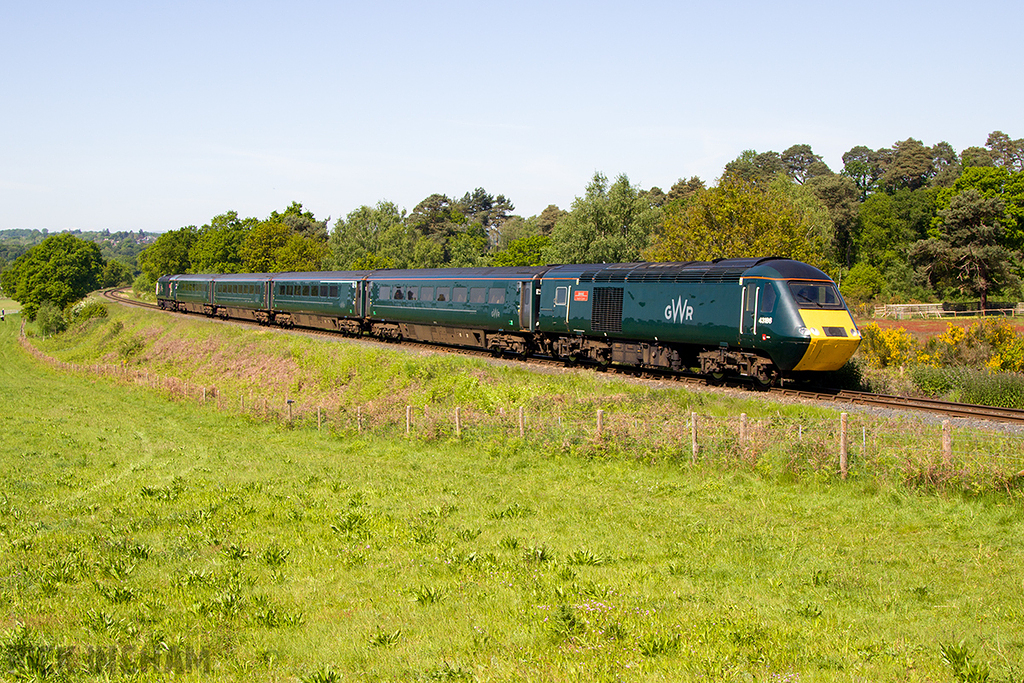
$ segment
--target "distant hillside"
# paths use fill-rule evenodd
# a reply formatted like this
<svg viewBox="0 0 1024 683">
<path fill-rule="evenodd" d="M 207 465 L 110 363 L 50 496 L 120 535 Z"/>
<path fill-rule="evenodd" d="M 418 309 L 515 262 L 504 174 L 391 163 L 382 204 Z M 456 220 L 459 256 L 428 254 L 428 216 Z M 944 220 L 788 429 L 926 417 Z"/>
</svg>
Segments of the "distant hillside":
<svg viewBox="0 0 1024 683">
<path fill-rule="evenodd" d="M 68 232 L 82 239 L 97 243 L 100 247 L 102 255 L 106 260 L 117 259 L 128 265 L 137 272 L 137 256 L 147 246 L 156 240 L 157 234 L 148 234 L 143 231 L 89 231 L 73 230 Z M 0 230 L 0 268 L 5 267 L 27 251 L 41 242 L 53 233 L 46 230 L 25 229 Z"/>
</svg>

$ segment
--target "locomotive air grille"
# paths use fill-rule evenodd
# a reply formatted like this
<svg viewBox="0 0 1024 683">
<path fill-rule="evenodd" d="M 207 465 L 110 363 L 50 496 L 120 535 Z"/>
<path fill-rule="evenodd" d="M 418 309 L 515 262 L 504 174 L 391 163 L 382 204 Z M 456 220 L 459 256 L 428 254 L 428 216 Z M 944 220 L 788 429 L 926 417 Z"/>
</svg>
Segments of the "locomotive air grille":
<svg viewBox="0 0 1024 683">
<path fill-rule="evenodd" d="M 592 313 L 592 330 L 596 332 L 622 332 L 622 318 L 623 288 L 597 287 L 594 290 L 594 297 Z"/>
<path fill-rule="evenodd" d="M 823 329 L 827 337 L 847 337 L 846 330 L 842 327 L 824 327 Z"/>
</svg>

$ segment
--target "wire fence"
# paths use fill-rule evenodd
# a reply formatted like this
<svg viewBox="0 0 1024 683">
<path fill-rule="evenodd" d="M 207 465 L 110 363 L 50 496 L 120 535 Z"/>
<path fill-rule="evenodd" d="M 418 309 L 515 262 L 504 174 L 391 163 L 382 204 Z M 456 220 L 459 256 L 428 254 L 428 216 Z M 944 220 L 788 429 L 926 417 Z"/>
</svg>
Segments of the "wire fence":
<svg viewBox="0 0 1024 683">
<path fill-rule="evenodd" d="M 35 357 L 61 371 L 107 377 L 163 393 L 171 398 L 250 418 L 277 422 L 293 429 L 315 429 L 342 437 L 390 438 L 401 437 L 428 442 L 454 440 L 477 443 L 499 452 L 511 444 L 543 453 L 572 453 L 590 457 L 615 456 L 648 461 L 677 461 L 682 464 L 773 469 L 799 474 L 814 473 L 843 478 L 865 474 L 891 477 L 922 486 L 948 485 L 969 490 L 1016 490 L 1024 481 L 1024 436 L 1015 434 L 908 419 L 880 418 L 861 413 L 841 413 L 829 419 L 806 419 L 778 416 L 750 419 L 746 414 L 722 416 L 692 411 L 680 413 L 675 419 L 650 419 L 631 413 L 615 413 L 599 409 L 590 413 L 572 405 L 556 413 L 544 405 L 486 411 L 470 406 L 402 405 L 384 398 L 360 404 L 313 405 L 291 397 L 263 395 L 257 387 L 230 393 L 211 385 L 194 384 L 175 376 L 161 375 L 142 368 L 111 364 L 72 364 L 50 357 L 22 338 L 22 346 Z"/>
</svg>

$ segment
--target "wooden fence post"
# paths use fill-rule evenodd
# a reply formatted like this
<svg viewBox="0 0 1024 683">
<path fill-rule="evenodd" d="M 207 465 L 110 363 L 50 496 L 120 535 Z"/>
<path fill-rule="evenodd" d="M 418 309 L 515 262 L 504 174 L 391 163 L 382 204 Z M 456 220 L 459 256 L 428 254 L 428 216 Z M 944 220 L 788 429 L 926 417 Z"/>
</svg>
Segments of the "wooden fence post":
<svg viewBox="0 0 1024 683">
<path fill-rule="evenodd" d="M 412 413 L 412 406 L 406 406 L 406 435 L 409 435 L 411 433 Z"/>
<path fill-rule="evenodd" d="M 847 430 L 848 414 L 844 412 L 840 416 L 839 458 L 840 470 L 842 479 L 846 480 L 848 473 L 848 445 Z"/>
<path fill-rule="evenodd" d="M 942 458 L 944 466 L 948 469 L 952 469 L 952 433 L 951 422 L 945 419 L 942 423 Z"/>
<path fill-rule="evenodd" d="M 362 423 L 361 410 L 361 406 L 357 406 L 357 431 L 360 435 L 362 432 Z"/>
<path fill-rule="evenodd" d="M 692 459 L 693 464 L 697 463 L 699 450 L 698 439 L 697 416 L 697 412 L 691 412 L 691 437 Z"/>
<path fill-rule="evenodd" d="M 457 438 L 461 438 L 461 408 L 456 406 L 455 411 L 455 429 Z"/>
<path fill-rule="evenodd" d="M 602 436 L 603 428 L 603 423 L 604 411 L 601 409 L 597 409 L 597 435 L 599 438 Z"/>
</svg>

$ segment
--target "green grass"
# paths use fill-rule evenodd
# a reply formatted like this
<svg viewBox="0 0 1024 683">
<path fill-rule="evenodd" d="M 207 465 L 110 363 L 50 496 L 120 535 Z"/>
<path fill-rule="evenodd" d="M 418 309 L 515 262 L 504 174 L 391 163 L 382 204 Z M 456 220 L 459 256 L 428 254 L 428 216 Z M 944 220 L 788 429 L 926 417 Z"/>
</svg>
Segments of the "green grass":
<svg viewBox="0 0 1024 683">
<path fill-rule="evenodd" d="M 98 648 L 161 653 L 161 668 L 178 653 L 206 648 L 211 672 L 179 674 L 185 680 L 800 680 L 953 680 L 949 657 L 988 666 L 993 680 L 1021 681 L 1024 562 L 1024 518 L 1013 496 L 928 494 L 884 478 L 823 476 L 733 464 L 585 453 L 505 439 L 489 442 L 371 436 L 286 427 L 167 397 L 156 390 L 53 369 L 25 354 L 11 324 L 0 330 L 0 648 L 13 674 L 90 679 Z M 373 349 L 358 349 L 336 362 L 351 364 L 345 383 L 362 400 L 381 400 L 372 391 L 400 392 L 424 405 L 474 399 L 496 411 L 528 396 L 562 396 L 566 415 L 648 401 L 656 412 L 698 402 L 706 413 L 774 410 L 745 400 L 661 392 L 573 375 L 538 378 L 455 359 L 422 358 Z M 146 345 L 131 358 L 159 366 L 175 335 L 214 358 L 305 360 L 287 388 L 310 400 L 321 391 L 316 371 L 339 376 L 314 350 L 340 346 L 176 319 L 158 336 L 143 318 L 112 312 L 112 319 L 39 343 L 50 352 L 82 362 L 117 359 L 120 340 L 138 335 Z M 67 665 L 48 664 L 46 646 L 72 648 Z M 179 370 L 196 382 L 213 370 L 203 361 Z M 235 342 L 229 351 L 208 343 L 223 336 Z M 245 375 L 221 383 L 245 390 Z"/>
<path fill-rule="evenodd" d="M 7 312 L 7 314 L 11 314 L 16 311 L 20 310 L 20 305 L 17 301 L 10 299 L 0 297 L 0 308 Z"/>
</svg>

